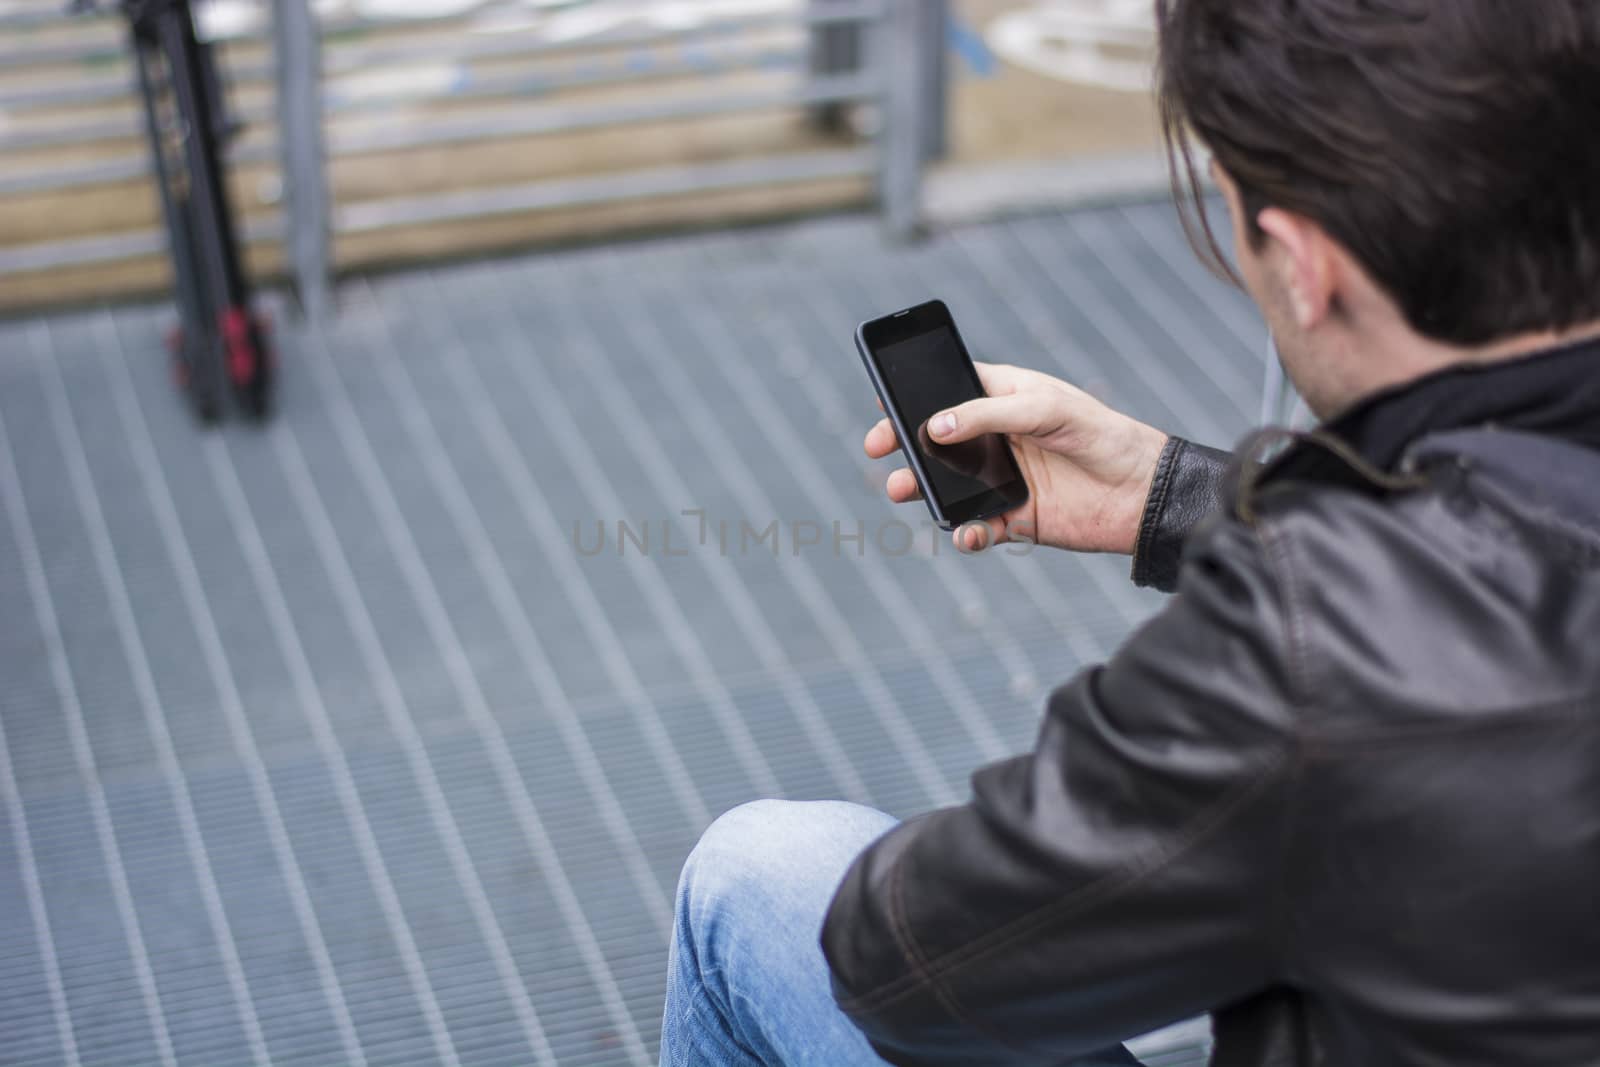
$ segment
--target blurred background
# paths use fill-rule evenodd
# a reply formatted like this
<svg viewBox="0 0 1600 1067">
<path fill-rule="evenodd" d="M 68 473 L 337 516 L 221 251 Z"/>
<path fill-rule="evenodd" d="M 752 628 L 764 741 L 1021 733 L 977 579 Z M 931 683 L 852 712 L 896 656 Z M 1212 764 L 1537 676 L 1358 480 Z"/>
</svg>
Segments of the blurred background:
<svg viewBox="0 0 1600 1067">
<path fill-rule="evenodd" d="M 269 278 L 289 269 L 285 246 L 300 228 L 326 218 L 326 269 L 351 270 L 508 247 L 867 205 L 876 198 L 875 172 L 901 162 L 887 144 L 881 161 L 861 149 L 922 131 L 935 175 L 989 165 L 1148 154 L 1156 149 L 1148 63 L 1154 28 L 1146 0 L 1080 0 L 1068 3 L 921 0 L 908 21 L 910 40 L 880 32 L 873 4 L 838 0 L 315 0 L 315 34 L 288 32 L 265 0 L 198 0 L 195 12 L 200 35 L 214 41 L 233 122 L 231 190 L 256 275 Z M 120 17 L 70 18 L 56 0 L 9 0 L 0 11 L 0 280 L 0 307 L 15 308 L 117 294 L 161 292 L 168 276 L 144 127 Z M 894 130 L 878 101 L 898 89 L 907 95 Z M 324 161 L 321 174 L 291 173 L 307 151 Z M 305 93 L 306 57 L 323 71 L 319 86 Z M 282 0 L 281 11 L 304 10 L 307 0 Z"/>
<path fill-rule="evenodd" d="M 857 321 L 936 296 L 949 302 L 975 356 L 1046 369 L 1153 423 L 1213 445 L 1229 445 L 1262 411 L 1265 333 L 1248 301 L 1195 262 L 1171 206 L 1151 89 L 1151 0 L 198 0 L 193 19 L 214 50 L 232 216 L 278 370 L 273 416 L 200 426 L 171 382 L 174 276 L 123 12 L 0 0 L 0 1017 L 0 1064 L 652 1064 L 657 1050 L 673 888 L 683 859 L 714 815 L 754 797 L 852 798 L 904 816 L 964 798 L 975 766 L 1028 748 L 1048 690 L 1106 655 L 1160 603 L 1127 582 L 1127 560 L 1039 552 L 960 557 L 917 509 L 893 509 L 859 441 L 877 413 L 851 339 Z M 1203 1063 L 1207 1029 L 1190 1022 L 1136 1044 L 1151 1065 Z"/>
</svg>

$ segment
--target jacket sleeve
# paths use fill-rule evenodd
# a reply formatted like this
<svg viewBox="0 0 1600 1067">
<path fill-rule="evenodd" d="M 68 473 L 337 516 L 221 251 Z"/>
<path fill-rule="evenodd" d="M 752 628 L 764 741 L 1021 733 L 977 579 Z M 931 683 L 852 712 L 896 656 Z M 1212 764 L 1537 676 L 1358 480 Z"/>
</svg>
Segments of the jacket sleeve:
<svg viewBox="0 0 1600 1067">
<path fill-rule="evenodd" d="M 1273 984 L 1276 954 L 1272 931 L 1277 858 L 1292 765 L 1290 664 L 1284 608 L 1255 533 L 1229 521 L 1207 531 L 1190 550 L 1179 594 L 1105 666 L 1082 674 L 1052 695 L 1034 752 L 978 771 L 971 802 L 903 823 L 858 857 L 836 894 L 821 934 L 839 1004 L 890 1064 L 937 1067 L 1063 1063 L 1166 1024 L 1245 998 Z"/>
<path fill-rule="evenodd" d="M 1133 556 L 1132 579 L 1137 585 L 1171 593 L 1176 585 L 1183 545 L 1200 521 L 1220 508 L 1221 489 L 1232 459 L 1232 454 L 1172 436 L 1158 459 L 1156 471 L 1141 520 Z"/>
</svg>

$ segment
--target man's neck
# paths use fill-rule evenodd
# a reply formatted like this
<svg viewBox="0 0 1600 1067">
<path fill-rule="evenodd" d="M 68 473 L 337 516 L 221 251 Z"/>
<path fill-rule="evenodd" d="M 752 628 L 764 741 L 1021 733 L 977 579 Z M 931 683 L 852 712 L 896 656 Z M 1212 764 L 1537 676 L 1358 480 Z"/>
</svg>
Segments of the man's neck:
<svg viewBox="0 0 1600 1067">
<path fill-rule="evenodd" d="M 1536 331 L 1506 337 L 1482 346 L 1466 347 L 1449 345 L 1423 337 L 1398 321 L 1389 328 L 1351 337 L 1348 343 L 1352 365 L 1357 359 L 1369 364 L 1373 351 L 1385 354 L 1381 364 L 1370 366 L 1350 393 L 1349 399 L 1334 411 L 1319 414 L 1326 421 L 1331 421 L 1370 398 L 1453 367 L 1483 366 L 1513 360 L 1539 352 L 1600 338 L 1600 319 L 1561 331 Z"/>
<path fill-rule="evenodd" d="M 1535 346 L 1518 356 L 1474 362 L 1459 361 L 1423 378 L 1407 380 L 1366 399 L 1319 427 L 1321 435 L 1338 438 L 1377 468 L 1391 472 L 1409 447 L 1425 436 L 1486 427 L 1552 438 L 1600 451 L 1600 377 L 1593 370 L 1600 361 L 1600 337 L 1572 331 L 1560 334 L 1553 345 Z M 1272 466 L 1273 477 L 1336 482 L 1349 481 L 1354 469 L 1326 449 L 1303 444 L 1289 448 Z M 1355 477 L 1352 484 L 1371 485 L 1364 475 Z"/>
</svg>

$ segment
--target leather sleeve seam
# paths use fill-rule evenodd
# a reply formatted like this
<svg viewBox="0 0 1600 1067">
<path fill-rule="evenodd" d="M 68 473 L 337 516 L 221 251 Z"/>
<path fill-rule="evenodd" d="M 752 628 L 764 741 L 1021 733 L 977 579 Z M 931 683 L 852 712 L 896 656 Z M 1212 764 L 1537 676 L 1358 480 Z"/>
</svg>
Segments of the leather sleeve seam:
<svg viewBox="0 0 1600 1067">
<path fill-rule="evenodd" d="M 1284 640 L 1292 706 L 1304 713 L 1314 690 L 1304 603 L 1294 579 L 1292 533 L 1270 519 L 1259 521 L 1255 531 L 1261 547 L 1268 580 L 1280 592 L 1284 613 Z M 1290 886 L 1295 865 L 1287 862 L 1297 839 L 1294 830 L 1300 813 L 1301 783 L 1305 759 L 1304 714 L 1296 714 L 1291 729 L 1292 752 L 1288 774 L 1289 794 L 1285 802 L 1282 826 L 1274 858 L 1278 877 L 1273 879 L 1271 937 L 1280 965 L 1286 965 L 1292 956 L 1289 916 Z"/>
<path fill-rule="evenodd" d="M 1026 1050 L 1007 1041 L 980 1024 L 963 1010 L 953 992 L 941 982 L 918 945 L 907 921 L 903 901 L 903 883 L 904 865 L 897 862 L 890 874 L 889 903 L 892 930 L 901 950 L 911 965 L 912 973 L 920 977 L 913 990 L 924 985 L 953 1020 L 1001 1048 L 1020 1053 Z"/>
<path fill-rule="evenodd" d="M 1285 629 L 1283 636 L 1286 648 L 1292 704 L 1303 711 L 1308 708 L 1311 694 L 1317 692 L 1313 677 L 1314 670 L 1309 632 L 1309 617 L 1291 558 L 1295 552 L 1292 533 L 1277 524 L 1265 519 L 1256 528 L 1271 584 L 1280 592 L 1284 611 Z"/>
</svg>

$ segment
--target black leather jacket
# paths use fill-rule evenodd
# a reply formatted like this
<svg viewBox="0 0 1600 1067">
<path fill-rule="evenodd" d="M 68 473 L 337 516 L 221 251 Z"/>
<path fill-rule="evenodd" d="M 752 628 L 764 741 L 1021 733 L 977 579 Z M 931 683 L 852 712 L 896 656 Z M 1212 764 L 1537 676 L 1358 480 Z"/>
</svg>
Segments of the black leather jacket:
<svg viewBox="0 0 1600 1067">
<path fill-rule="evenodd" d="M 1600 1065 L 1600 345 L 1587 343 L 1484 369 L 1442 373 L 1370 402 L 1262 466 L 1176 440 L 1164 452 L 1139 539 L 1135 578 L 1178 593 L 1104 665 L 1086 671 L 1052 694 L 1034 752 L 977 771 L 971 802 L 908 821 L 874 844 L 852 867 L 836 896 L 821 936 L 839 1001 L 885 1059 L 898 1065 L 1055 1065 L 1194 1014 L 1214 1013 L 1217 1064 L 1353 1067 L 1567 1067 Z"/>
</svg>

